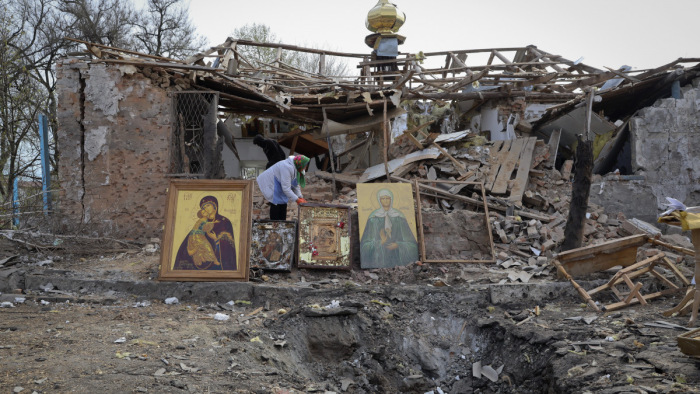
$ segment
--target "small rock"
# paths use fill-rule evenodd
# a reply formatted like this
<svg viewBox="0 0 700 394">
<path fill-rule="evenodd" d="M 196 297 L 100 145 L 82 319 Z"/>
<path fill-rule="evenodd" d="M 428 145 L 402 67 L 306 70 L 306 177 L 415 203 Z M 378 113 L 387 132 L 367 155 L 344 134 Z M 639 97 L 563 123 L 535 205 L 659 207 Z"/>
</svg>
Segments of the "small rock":
<svg viewBox="0 0 700 394">
<path fill-rule="evenodd" d="M 226 314 L 222 313 L 217 313 L 214 315 L 214 319 L 218 321 L 225 321 L 229 320 L 230 316 Z"/>
<path fill-rule="evenodd" d="M 181 381 L 177 380 L 171 380 L 170 383 L 172 386 L 183 390 L 187 389 L 187 385 Z"/>
<path fill-rule="evenodd" d="M 278 340 L 274 342 L 274 346 L 280 347 L 282 348 L 286 346 L 287 342 L 284 340 Z"/>
<path fill-rule="evenodd" d="M 349 386 L 354 384 L 354 381 L 350 379 L 341 379 L 340 384 L 341 382 L 341 388 L 343 391 L 347 391 L 349 387 Z"/>
</svg>

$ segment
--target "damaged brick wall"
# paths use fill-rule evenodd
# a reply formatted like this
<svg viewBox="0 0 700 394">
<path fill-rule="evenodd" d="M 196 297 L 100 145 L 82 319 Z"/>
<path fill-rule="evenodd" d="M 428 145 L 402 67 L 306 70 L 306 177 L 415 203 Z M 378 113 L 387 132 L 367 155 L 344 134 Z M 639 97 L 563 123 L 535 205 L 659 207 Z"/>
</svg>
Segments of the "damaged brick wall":
<svg viewBox="0 0 700 394">
<path fill-rule="evenodd" d="M 68 223 L 85 225 L 93 232 L 141 239 L 160 235 L 165 215 L 166 190 L 169 180 L 165 175 L 169 170 L 170 163 L 171 115 L 171 101 L 167 91 L 154 85 L 150 79 L 145 78 L 132 67 L 90 64 L 78 59 L 64 59 L 57 64 L 58 123 L 58 147 L 60 154 L 59 174 L 61 190 L 59 211 Z"/>
<path fill-rule="evenodd" d="M 689 85 L 682 88 L 682 99 L 671 98 L 659 100 L 652 106 L 643 109 L 630 121 L 633 171 L 637 174 L 643 174 L 646 178 L 646 184 L 650 186 L 660 207 L 666 202 L 665 197 L 670 196 L 686 202 L 687 205 L 700 205 L 700 161 L 697 159 L 700 155 L 700 79 L 696 79 Z"/>
</svg>

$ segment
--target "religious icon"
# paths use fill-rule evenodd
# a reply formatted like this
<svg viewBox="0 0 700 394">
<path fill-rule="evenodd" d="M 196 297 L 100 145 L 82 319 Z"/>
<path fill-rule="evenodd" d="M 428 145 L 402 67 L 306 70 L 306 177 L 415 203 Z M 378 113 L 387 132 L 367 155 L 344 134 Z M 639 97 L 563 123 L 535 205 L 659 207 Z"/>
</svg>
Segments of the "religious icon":
<svg viewBox="0 0 700 394">
<path fill-rule="evenodd" d="M 167 213 L 160 267 L 159 280 L 248 280 L 248 262 L 250 239 L 250 225 L 252 217 L 252 185 L 250 181 L 194 180 L 172 180 L 169 190 Z"/>
<path fill-rule="evenodd" d="M 298 267 L 306 268 L 351 269 L 350 226 L 349 207 L 337 205 L 319 204 L 304 204 L 299 206 L 299 254 Z"/>
<path fill-rule="evenodd" d="M 197 220 L 188 235 L 182 242 L 176 256 L 173 269 L 178 270 L 196 269 L 201 270 L 236 270 L 236 251 L 232 224 L 228 218 L 218 213 L 218 198 L 208 195 L 200 200 L 199 205 L 201 209 L 197 211 Z"/>
<path fill-rule="evenodd" d="M 259 268 L 267 270 L 291 271 L 292 265 L 294 260 L 295 252 L 297 229 L 296 221 L 285 221 L 257 220 L 253 222 L 252 233 L 251 256 L 251 268 Z"/>
<path fill-rule="evenodd" d="M 418 246 L 416 234 L 414 203 L 411 184 L 357 184 L 358 202 L 358 217 L 360 225 L 360 259 L 362 268 L 386 268 L 398 266 L 405 266 L 418 260 Z"/>
</svg>

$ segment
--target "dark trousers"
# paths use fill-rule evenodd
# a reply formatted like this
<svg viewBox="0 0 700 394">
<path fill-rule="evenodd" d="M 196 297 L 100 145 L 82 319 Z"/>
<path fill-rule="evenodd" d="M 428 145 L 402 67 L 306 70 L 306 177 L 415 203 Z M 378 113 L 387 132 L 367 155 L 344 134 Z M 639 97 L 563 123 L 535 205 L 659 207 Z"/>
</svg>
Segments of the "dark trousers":
<svg viewBox="0 0 700 394">
<path fill-rule="evenodd" d="M 287 204 L 272 204 L 271 202 L 270 207 L 270 220 L 286 220 L 287 212 Z"/>
</svg>

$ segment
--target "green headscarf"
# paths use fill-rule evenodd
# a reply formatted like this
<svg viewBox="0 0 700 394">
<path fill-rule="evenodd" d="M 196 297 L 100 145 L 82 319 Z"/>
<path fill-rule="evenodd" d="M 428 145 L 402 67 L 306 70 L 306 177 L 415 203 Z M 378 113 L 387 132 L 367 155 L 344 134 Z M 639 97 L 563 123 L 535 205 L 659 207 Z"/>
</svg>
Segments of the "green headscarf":
<svg viewBox="0 0 700 394">
<path fill-rule="evenodd" d="M 297 171 L 296 178 L 298 183 L 302 188 L 305 187 L 305 169 L 310 160 L 309 158 L 303 155 L 296 155 L 293 160 L 294 164 Z"/>
</svg>

